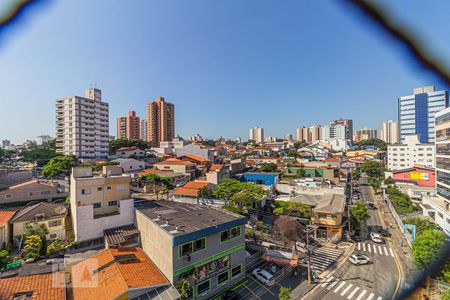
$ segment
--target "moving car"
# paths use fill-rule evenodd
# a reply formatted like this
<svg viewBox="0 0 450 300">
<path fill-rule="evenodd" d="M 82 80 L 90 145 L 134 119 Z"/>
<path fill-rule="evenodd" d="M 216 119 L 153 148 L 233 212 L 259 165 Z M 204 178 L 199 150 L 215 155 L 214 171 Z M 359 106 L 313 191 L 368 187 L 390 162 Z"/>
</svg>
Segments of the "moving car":
<svg viewBox="0 0 450 300">
<path fill-rule="evenodd" d="M 265 270 L 258 268 L 253 270 L 252 275 L 255 276 L 256 279 L 262 283 L 268 286 L 271 286 L 275 283 L 273 275 L 268 272 Z"/>
<path fill-rule="evenodd" d="M 380 244 L 383 243 L 383 240 L 380 234 L 379 233 L 371 232 L 370 235 L 371 240 L 376 243 Z"/>
<path fill-rule="evenodd" d="M 375 210 L 376 208 L 375 203 L 371 202 L 368 203 L 368 208 L 372 210 Z"/>
<path fill-rule="evenodd" d="M 355 265 L 359 265 L 368 264 L 370 263 L 370 258 L 364 255 L 360 254 L 354 254 L 350 256 L 349 261 Z"/>
<path fill-rule="evenodd" d="M 382 229 L 381 228 L 380 233 L 383 237 L 390 237 L 391 235 L 391 233 L 386 229 Z"/>
</svg>

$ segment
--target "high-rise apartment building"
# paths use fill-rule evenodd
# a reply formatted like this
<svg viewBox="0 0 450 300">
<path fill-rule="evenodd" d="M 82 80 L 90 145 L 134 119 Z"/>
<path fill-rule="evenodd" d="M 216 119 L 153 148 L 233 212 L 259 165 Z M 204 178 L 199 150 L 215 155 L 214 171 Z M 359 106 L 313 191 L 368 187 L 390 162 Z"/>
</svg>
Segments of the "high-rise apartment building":
<svg viewBox="0 0 450 300">
<path fill-rule="evenodd" d="M 365 128 L 360 129 L 355 131 L 355 142 L 360 142 L 360 141 L 372 139 L 377 138 L 377 131 L 378 130 L 365 127 Z"/>
<path fill-rule="evenodd" d="M 311 134 L 311 142 L 315 142 L 320 140 L 321 138 L 321 126 L 319 125 L 314 125 L 310 127 L 309 130 Z"/>
<path fill-rule="evenodd" d="M 400 141 L 403 142 L 406 135 L 418 134 L 421 143 L 435 143 L 435 136 L 434 117 L 437 112 L 449 106 L 449 98 L 447 90 L 436 91 L 435 86 L 426 86 L 424 87 L 414 88 L 413 95 L 403 96 L 398 98 L 398 117 L 400 128 Z"/>
<path fill-rule="evenodd" d="M 420 143 L 419 139 L 419 135 L 407 135 L 405 138 L 404 143 L 400 144 L 396 144 L 388 145 L 387 150 L 387 166 L 389 170 L 398 170 L 410 168 L 414 167 L 416 165 L 420 165 L 425 167 L 434 168 L 435 166 L 435 143 Z"/>
<path fill-rule="evenodd" d="M 328 124 L 321 127 L 321 139 L 327 141 L 334 139 L 341 140 L 347 140 L 351 142 L 353 141 L 353 121 L 350 119 L 340 119 L 338 120 L 333 120 Z"/>
<path fill-rule="evenodd" d="M 43 145 L 41 144 L 46 143 L 54 139 L 51 136 L 47 135 L 39 135 L 41 136 L 37 136 L 36 140 L 36 144 L 39 145 Z"/>
<path fill-rule="evenodd" d="M 319 125 L 314 125 L 310 127 L 300 127 L 296 129 L 296 140 L 302 142 L 302 141 L 310 143 L 317 141 L 321 139 L 321 126 Z"/>
<path fill-rule="evenodd" d="M 250 129 L 249 130 L 249 140 L 252 140 L 256 142 L 257 143 L 264 143 L 264 129 L 259 127 L 255 127 Z"/>
<path fill-rule="evenodd" d="M 117 138 L 120 139 L 122 138 L 127 139 L 140 139 L 140 118 L 136 116 L 136 115 L 135 111 L 129 111 L 127 116 L 118 117 L 117 120 Z"/>
<path fill-rule="evenodd" d="M 90 159 L 94 159 L 107 158 L 109 150 L 108 146 L 109 136 L 109 104 L 101 100 L 101 90 L 96 88 L 90 88 L 85 90 L 85 97 L 77 96 L 73 96 L 56 99 L 56 151 L 65 155 L 74 155 L 79 158 Z"/>
<path fill-rule="evenodd" d="M 165 101 L 164 97 L 157 97 L 156 101 L 150 102 L 147 105 L 147 140 L 153 143 L 154 146 L 159 146 L 159 143 L 165 141 L 172 141 L 175 137 L 175 105 L 171 103 Z"/>
<path fill-rule="evenodd" d="M 140 120 L 140 139 L 144 141 L 147 141 L 148 137 L 147 132 L 148 128 L 148 124 L 146 119 L 142 119 L 144 120 Z"/>
<path fill-rule="evenodd" d="M 389 120 L 382 123 L 382 127 L 380 133 L 380 139 L 384 141 L 385 143 L 390 144 L 397 144 L 399 141 L 398 136 L 399 132 L 398 121 Z"/>
</svg>

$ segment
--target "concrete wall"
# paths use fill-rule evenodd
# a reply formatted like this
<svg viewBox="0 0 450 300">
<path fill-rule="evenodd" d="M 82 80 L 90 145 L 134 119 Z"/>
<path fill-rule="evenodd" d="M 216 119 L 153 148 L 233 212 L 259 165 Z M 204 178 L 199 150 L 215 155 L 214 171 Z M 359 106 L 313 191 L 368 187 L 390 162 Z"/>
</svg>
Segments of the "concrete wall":
<svg viewBox="0 0 450 300">
<path fill-rule="evenodd" d="M 297 194 L 314 195 L 333 194 L 344 195 L 345 193 L 345 189 L 340 187 L 329 188 L 321 187 L 311 187 L 295 186 L 287 184 L 277 184 L 276 187 L 277 190 L 282 193 L 289 194 L 294 191 Z"/>
<path fill-rule="evenodd" d="M 53 239 L 57 239 L 64 240 L 66 236 L 65 235 L 65 217 L 66 219 L 65 215 L 63 218 L 58 219 L 46 220 L 37 222 L 33 222 L 32 224 L 41 225 L 41 224 L 45 225 L 49 232 L 46 236 L 47 240 Z M 26 226 L 31 223 L 27 221 L 28 222 L 17 222 L 13 223 L 13 236 L 16 237 L 21 236 L 24 232 L 26 228 Z M 48 223 L 54 220 L 60 220 L 62 225 L 50 227 Z M 51 238 L 50 239 L 51 235 L 56 235 L 56 237 Z"/>
</svg>

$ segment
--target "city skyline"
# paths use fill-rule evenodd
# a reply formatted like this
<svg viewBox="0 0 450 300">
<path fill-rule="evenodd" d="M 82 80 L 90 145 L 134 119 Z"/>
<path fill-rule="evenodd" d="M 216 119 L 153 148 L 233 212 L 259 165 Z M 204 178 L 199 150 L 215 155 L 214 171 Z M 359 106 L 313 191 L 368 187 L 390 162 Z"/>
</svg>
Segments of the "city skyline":
<svg viewBox="0 0 450 300">
<path fill-rule="evenodd" d="M 19 27 L 12 26 L 4 33 L 0 61 L 6 73 L 0 73 L 0 87 L 2 103 L 13 110 L 28 107 L 23 112 L 24 123 L 13 116 L 6 116 L 0 120 L 0 128 L 8 128 L 7 132 L 1 131 L 0 136 L 16 143 L 43 134 L 54 134 L 52 117 L 55 112 L 49 103 L 59 96 L 78 94 L 85 86 L 95 85 L 103 91 L 111 106 L 110 123 L 131 108 L 142 118 L 145 114 L 145 104 L 161 94 L 177 104 L 177 134 L 184 136 L 200 133 L 208 137 L 245 137 L 248 129 L 256 124 L 267 129 L 268 134 L 282 137 L 287 131 L 293 134 L 300 124 L 325 123 L 334 118 L 353 118 L 356 128 L 379 128 L 381 120 L 395 119 L 397 97 L 410 93 L 413 87 L 435 84 L 439 90 L 445 88 L 434 78 L 420 70 L 403 57 L 401 50 L 377 34 L 370 24 L 360 27 L 359 17 L 339 5 L 328 3 L 287 3 L 282 7 L 271 8 L 263 3 L 257 7 L 236 2 L 217 4 L 201 2 L 195 5 L 181 4 L 175 8 L 166 3 L 156 1 L 151 4 L 144 3 L 141 10 L 151 14 L 149 18 L 133 7 L 114 4 L 106 12 L 106 2 L 73 4 L 69 3 L 47 4 L 34 11 L 26 24 Z M 401 3 L 385 3 L 400 20 L 409 21 L 408 17 L 419 11 L 424 15 L 411 25 L 427 38 L 427 42 L 439 53 L 448 48 L 448 42 L 442 39 L 442 30 L 437 26 L 428 25 L 431 19 L 436 24 L 445 10 L 414 2 L 403 10 Z M 53 25 L 63 22 L 67 14 L 79 16 L 80 24 L 66 24 L 64 29 L 71 34 L 71 39 L 61 39 L 63 32 Z M 205 111 L 205 116 L 192 123 L 191 117 L 199 107 Z M 276 103 L 283 103 L 283 117 L 272 112 Z M 159 26 L 169 13 L 171 18 L 178 21 Z M 266 22 L 272 14 L 274 19 L 286 15 L 282 22 Z M 124 17 L 118 28 L 112 21 L 116 16 Z M 61 66 L 71 70 L 61 76 Z M 324 21 L 319 24 L 315 21 L 319 14 Z M 325 35 L 331 28 L 335 31 L 333 36 Z M 334 51 L 325 51 L 331 44 Z M 112 125 L 109 134 L 116 133 Z M 237 104 L 242 109 L 236 114 Z M 72 47 L 81 43 L 85 47 Z M 129 50 L 129 56 L 122 53 Z M 136 33 L 128 37 L 130 31 Z"/>
</svg>

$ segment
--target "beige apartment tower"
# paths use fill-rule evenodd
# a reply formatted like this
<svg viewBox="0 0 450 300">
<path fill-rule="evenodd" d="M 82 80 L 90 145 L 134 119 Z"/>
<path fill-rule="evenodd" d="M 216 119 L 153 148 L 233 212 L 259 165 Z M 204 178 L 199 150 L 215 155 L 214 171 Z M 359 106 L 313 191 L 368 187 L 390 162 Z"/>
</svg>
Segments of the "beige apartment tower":
<svg viewBox="0 0 450 300">
<path fill-rule="evenodd" d="M 101 90 L 94 88 L 86 89 L 84 97 L 76 96 L 72 96 L 56 99 L 56 151 L 65 155 L 73 155 L 79 158 L 86 159 L 103 159 L 108 157 L 109 125 L 109 108 L 108 103 L 101 101 Z"/>
<path fill-rule="evenodd" d="M 171 103 L 165 101 L 164 97 L 157 97 L 156 101 L 150 102 L 147 105 L 147 140 L 153 143 L 153 146 L 159 146 L 159 143 L 165 141 L 172 141 L 175 136 L 175 105 Z"/>
<path fill-rule="evenodd" d="M 117 138 L 120 139 L 122 138 L 127 139 L 140 139 L 140 118 L 136 116 L 136 115 L 135 111 L 129 111 L 127 116 L 118 117 L 117 122 Z"/>
</svg>

